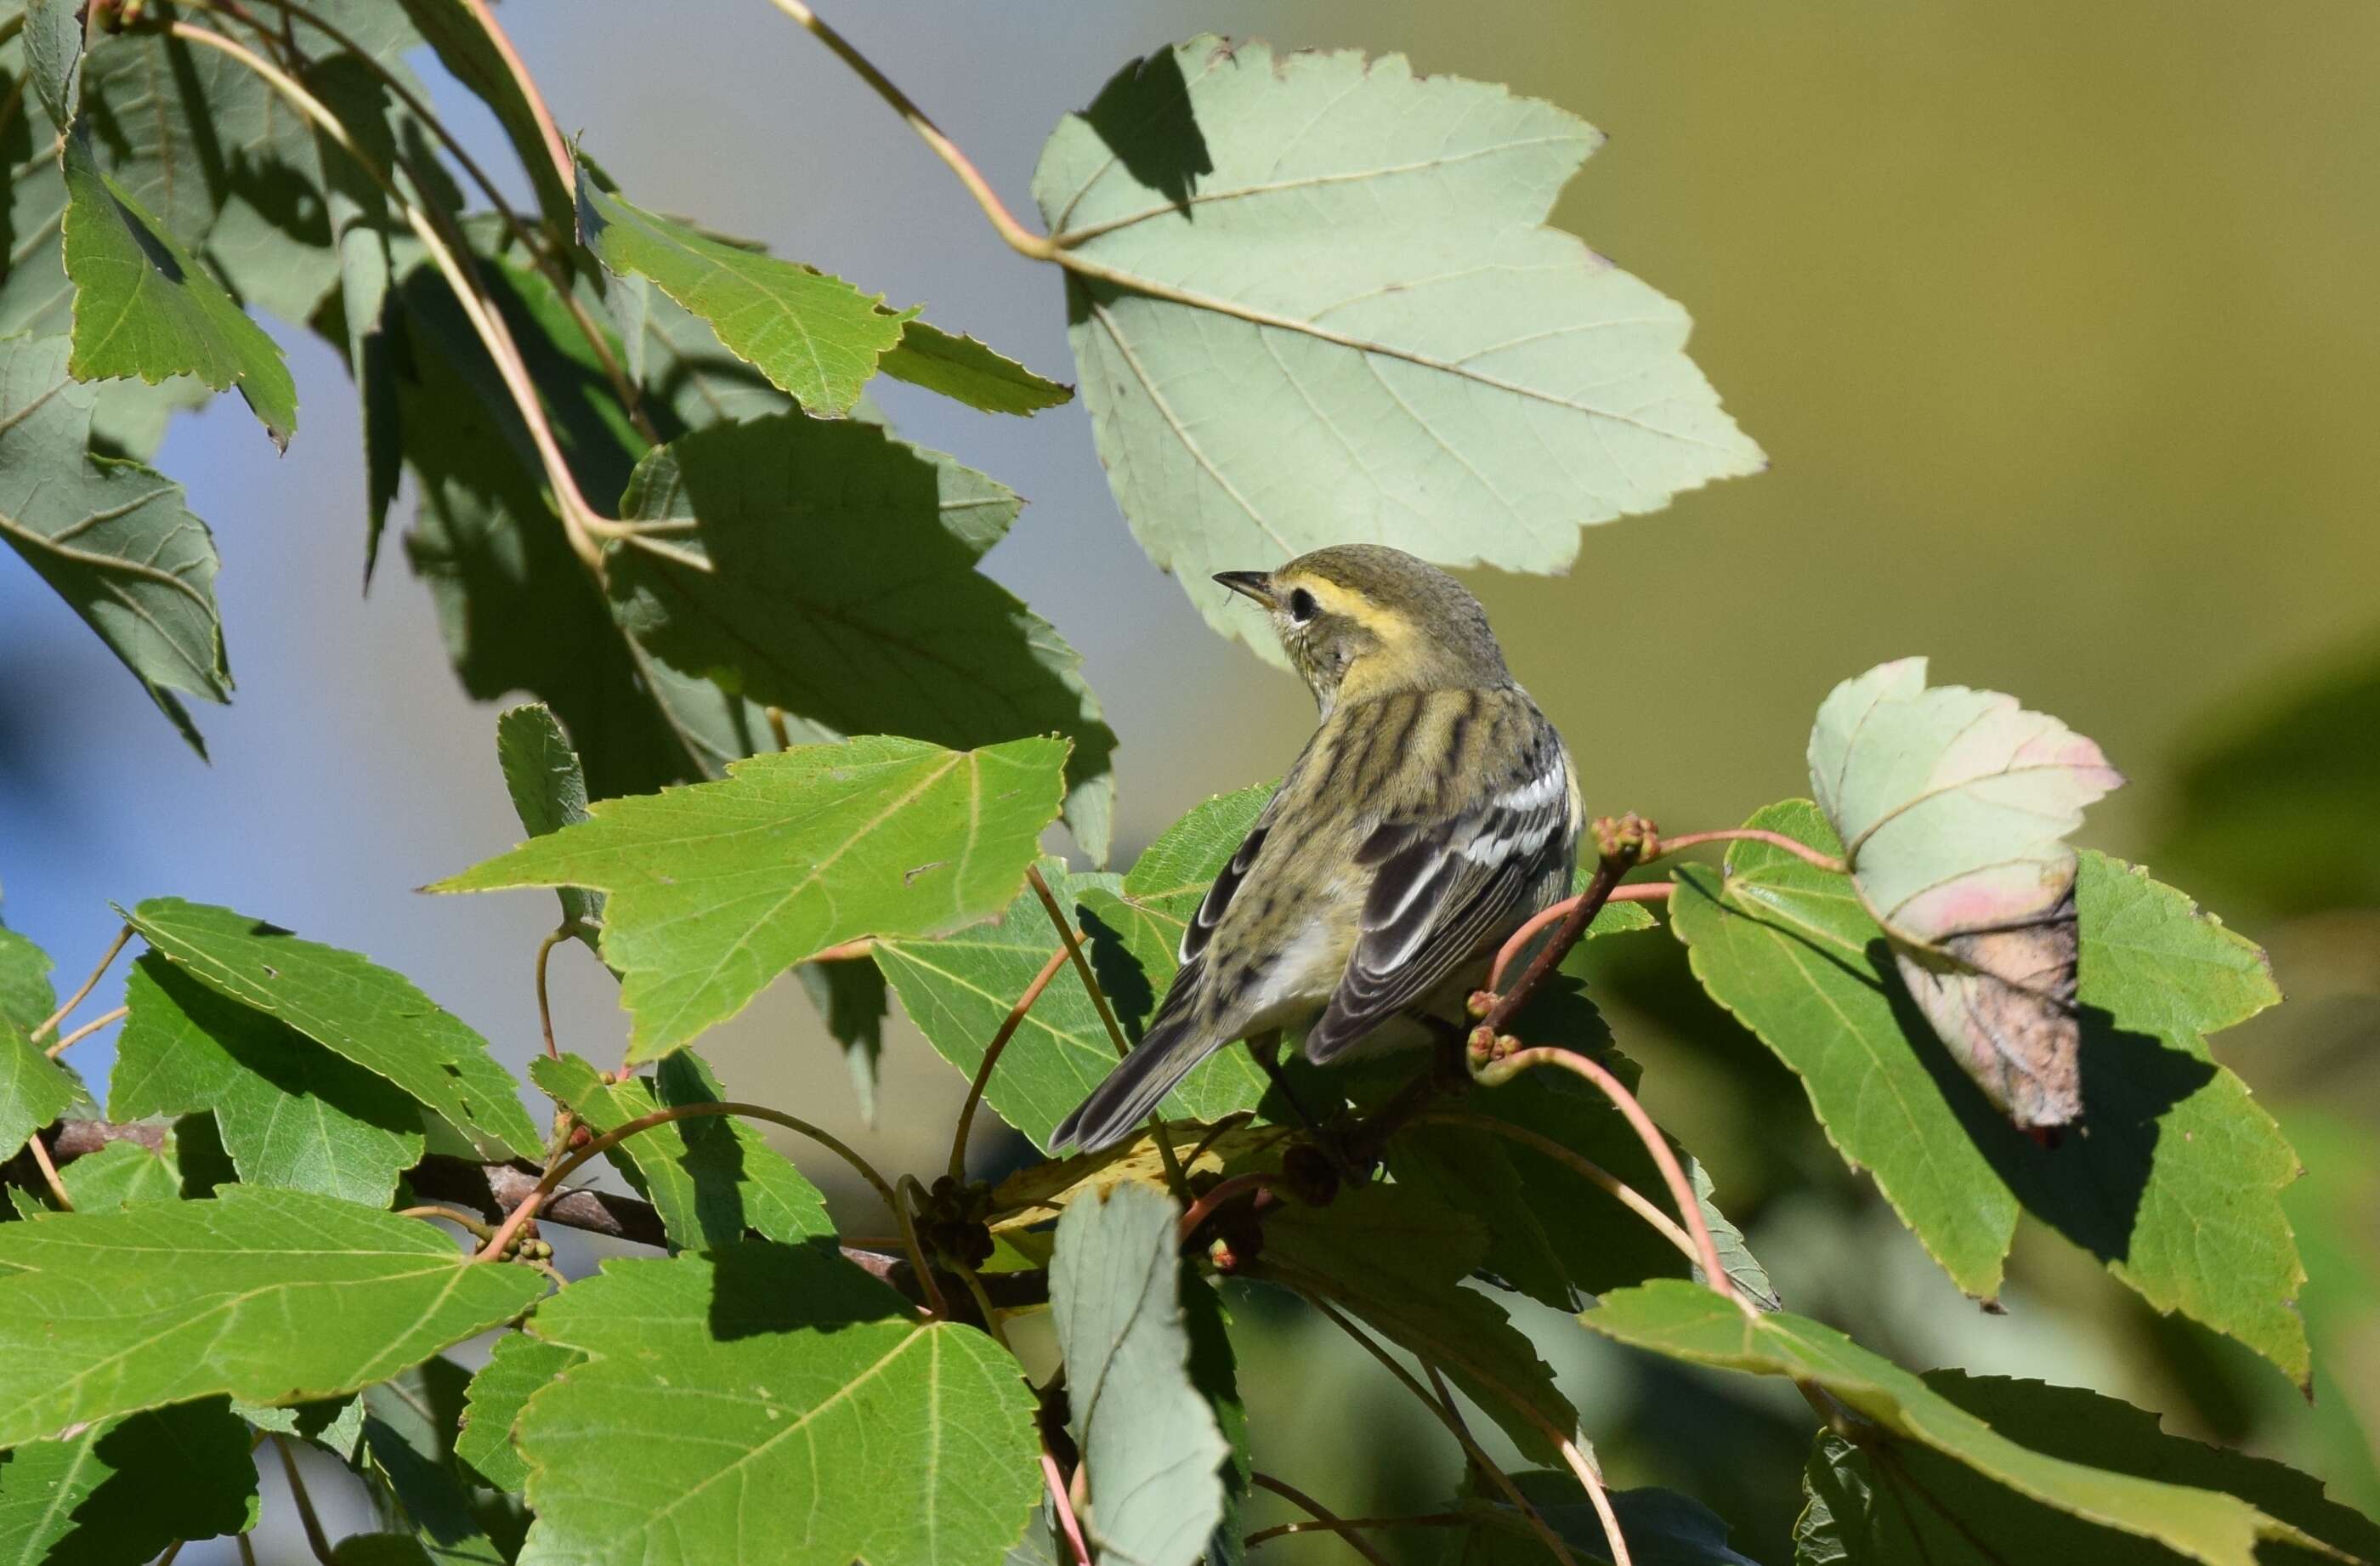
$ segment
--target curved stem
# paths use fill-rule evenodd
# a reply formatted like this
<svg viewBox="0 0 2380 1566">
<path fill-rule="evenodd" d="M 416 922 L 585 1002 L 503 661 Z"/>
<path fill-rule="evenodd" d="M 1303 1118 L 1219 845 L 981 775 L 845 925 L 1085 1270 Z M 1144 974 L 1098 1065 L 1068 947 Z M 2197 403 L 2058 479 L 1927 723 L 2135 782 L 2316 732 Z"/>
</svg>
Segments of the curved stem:
<svg viewBox="0 0 2380 1566">
<path fill-rule="evenodd" d="M 504 65 L 528 107 L 565 190 L 574 188 L 575 175 L 569 152 L 532 76 L 527 71 L 507 35 L 496 20 L 485 0 L 462 0 Z"/>
<path fill-rule="evenodd" d="M 973 1120 L 997 1062 L 1027 1014 L 1068 959 L 1063 949 L 1054 952 L 1020 996 L 998 1028 L 974 1074 L 956 1123 L 947 1170 L 953 1181 L 964 1180 L 965 1154 Z"/>
<path fill-rule="evenodd" d="M 334 1566 L 333 1549 L 285 1439 L 277 1434 L 270 1438 L 279 1459 L 291 1497 L 310 1551 L 322 1566 Z"/>
<path fill-rule="evenodd" d="M 514 1210 L 473 1259 L 483 1262 L 498 1258 L 552 1192 L 582 1165 L 638 1133 L 677 1121 L 724 1115 L 759 1120 L 783 1126 L 808 1136 L 842 1157 L 872 1186 L 899 1220 L 914 1265 L 937 1316 L 947 1312 L 904 1204 L 890 1183 L 846 1144 L 815 1125 L 766 1106 L 731 1101 L 676 1106 L 637 1117 L 596 1137 L 544 1174 L 528 1197 Z"/>
<path fill-rule="evenodd" d="M 1069 1494 L 1067 1482 L 1044 1437 L 1038 1459 L 1053 1508 L 1073 1556 L 1075 1566 L 1092 1566 L 1092 1556 L 1085 1538 Z"/>
<path fill-rule="evenodd" d="M 492 1238 L 495 1231 L 493 1226 L 462 1210 L 432 1203 L 426 1203 L 395 1209 L 395 1216 L 443 1220 L 455 1223 L 483 1241 Z"/>
<path fill-rule="evenodd" d="M 1449 1512 L 1396 1516 L 1363 1517 L 1343 1519 L 1327 1518 L 1273 1525 L 1247 1535 L 1243 1544 L 1250 1549 L 1273 1538 L 1322 1531 L 1344 1535 L 1363 1529 L 1382 1530 L 1444 1527 L 1474 1528 L 1487 1524 L 1481 1516 L 1475 1513 Z"/>
<path fill-rule="evenodd" d="M 39 1132 L 27 1140 L 26 1147 L 42 1176 L 53 1199 L 60 1211 L 68 1212 L 75 1210 L 55 1165 Z"/>
<path fill-rule="evenodd" d="M 1249 1477 L 1253 1485 L 1281 1497 L 1305 1511 L 1322 1526 L 1334 1533 L 1354 1551 L 1375 1566 L 1390 1566 L 1386 1559 L 1356 1531 L 1361 1524 L 1339 1517 L 1305 1493 L 1262 1471 L 1252 1471 Z M 1268 1530 L 1266 1537 L 1280 1533 L 1296 1531 L 1298 1525 L 1291 1524 L 1280 1529 Z M 1245 1542 L 1252 1547 L 1258 1539 L 1252 1536 Z"/>
<path fill-rule="evenodd" d="M 1500 997 L 1482 1022 L 1491 1036 L 1498 1033 L 1575 944 L 1616 888 L 1620 877 L 1636 863 L 1633 851 L 1607 853 L 1600 859 L 1585 891 L 1560 905 L 1568 909 L 1557 922 L 1541 914 L 1506 941 L 1500 950 L 1488 986 Z M 1553 937 L 1542 945 L 1516 984 L 1507 990 L 1503 984 L 1506 968 L 1526 944 L 1526 937 L 1548 923 L 1558 924 Z"/>
<path fill-rule="evenodd" d="M 972 162 L 922 110 L 839 33 L 818 17 L 805 0 L 770 0 L 774 6 L 825 44 L 892 107 L 961 180 L 1004 242 L 1019 253 L 1038 261 L 1051 261 L 1057 256 L 1057 248 L 1049 237 L 1030 232 L 1013 215 Z"/>
<path fill-rule="evenodd" d="M 1689 1260 L 1700 1266 L 1702 1257 L 1692 1236 L 1642 1193 L 1567 1146 L 1524 1126 L 1489 1116 L 1461 1111 L 1433 1111 L 1416 1116 L 1410 1124 L 1439 1123 L 1499 1135 L 1520 1143 L 1567 1166 L 1640 1216 L 1675 1246 Z"/>
<path fill-rule="evenodd" d="M 559 1060 L 560 1056 L 552 1022 L 548 991 L 548 968 L 551 953 L 559 944 L 576 935 L 576 923 L 567 920 L 542 939 L 537 951 L 534 966 L 534 984 L 543 1044 L 549 1058 Z"/>
<path fill-rule="evenodd" d="M 176 36 L 227 55 L 257 73 L 318 127 L 373 180 L 403 215 L 442 273 L 491 357 L 531 437 L 574 552 L 599 580 L 603 576 L 602 540 L 616 540 L 706 573 L 711 568 L 705 558 L 649 536 L 642 527 L 601 515 L 588 502 L 558 444 L 535 386 L 508 327 L 465 272 L 454 249 L 422 209 L 399 192 L 388 172 L 368 158 L 342 121 L 292 77 L 272 62 L 223 33 L 176 19 L 167 28 Z"/>
<path fill-rule="evenodd" d="M 1353 1340 L 1404 1386 L 1452 1434 L 1471 1462 L 1490 1479 L 1524 1518 L 1560 1566 L 1578 1566 L 1564 1542 L 1500 1466 L 1489 1458 L 1457 1415 L 1439 1402 L 1425 1387 L 1365 1331 L 1327 1301 L 1300 1287 L 1297 1292 L 1314 1308 Z"/>
<path fill-rule="evenodd" d="M 1589 1058 L 1568 1050 L 1540 1047 L 1522 1050 L 1478 1071 L 1475 1078 L 1483 1086 L 1495 1086 L 1531 1068 L 1550 1067 L 1570 1071 L 1592 1083 L 1620 1109 L 1659 1169 L 1693 1241 L 1707 1286 L 1735 1305 L 1750 1318 L 1757 1319 L 1758 1310 L 1736 1289 L 1725 1271 L 1692 1187 L 1666 1138 L 1633 1093 L 1606 1068 Z"/>
<path fill-rule="evenodd" d="M 951 1265 L 967 1289 L 982 1317 L 986 1332 L 1002 1349 L 1014 1353 L 997 1311 L 976 1269 L 956 1258 L 951 1258 Z"/>
<path fill-rule="evenodd" d="M 1848 874 L 1850 868 L 1845 859 L 1823 853 L 1790 836 L 1771 831 L 1746 828 L 1717 830 L 1658 839 L 1652 852 L 1645 856 L 1649 861 L 1686 848 L 1717 842 L 1755 842 L 1784 849 L 1817 868 L 1838 874 Z"/>
<path fill-rule="evenodd" d="M 42 1038 L 53 1031 L 88 997 L 135 932 L 131 924 L 126 923 L 121 928 L 80 987 L 48 1017 L 33 1029 L 28 1038 L 38 1045 Z"/>
<path fill-rule="evenodd" d="M 574 241 L 571 235 L 556 234 L 540 219 L 548 241 L 543 245 L 465 145 L 401 76 L 334 23 L 296 0 L 262 0 L 324 34 L 354 56 L 431 131 L 478 188 L 494 212 L 542 274 L 596 356 L 628 419 L 648 441 L 659 444 L 662 439 L 642 406 L 642 389 L 628 379 L 609 341 L 578 297 L 556 253 Z M 223 0 L 195 0 L 201 8 L 225 10 Z"/>
<path fill-rule="evenodd" d="M 119 1006 L 68 1033 L 48 1047 L 44 1052 L 47 1058 L 55 1059 L 74 1044 L 94 1033 L 124 1019 L 128 1014 L 128 1006 Z"/>
<path fill-rule="evenodd" d="M 1188 1208 L 1179 1223 L 1178 1233 L 1184 1242 L 1220 1207 L 1250 1191 L 1262 1192 L 1275 1188 L 1277 1177 L 1261 1171 L 1244 1172 L 1222 1180 Z"/>
</svg>

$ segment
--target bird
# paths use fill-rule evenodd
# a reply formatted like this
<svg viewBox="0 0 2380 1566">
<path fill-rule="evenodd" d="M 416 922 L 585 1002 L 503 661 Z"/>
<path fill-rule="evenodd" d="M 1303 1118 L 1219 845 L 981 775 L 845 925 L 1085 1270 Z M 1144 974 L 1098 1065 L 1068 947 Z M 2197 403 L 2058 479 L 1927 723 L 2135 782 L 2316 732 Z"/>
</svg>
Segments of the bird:
<svg viewBox="0 0 2380 1566">
<path fill-rule="evenodd" d="M 1559 734 L 1511 674 L 1478 599 L 1451 576 L 1403 551 L 1371 543 L 1318 549 L 1272 570 L 1222 571 L 1213 580 L 1260 605 L 1317 702 L 1319 723 L 1185 926 L 1175 976 L 1138 1042 L 1052 1134 L 1051 1151 L 1097 1152 L 1128 1138 L 1193 1067 L 1233 1040 L 1278 1038 L 1273 1030 L 1309 1024 L 1303 1052 L 1317 1064 L 1441 1036 L 1486 974 L 1496 950 L 1526 919 L 1570 893 L 1584 817 L 1574 764 Z"/>
</svg>

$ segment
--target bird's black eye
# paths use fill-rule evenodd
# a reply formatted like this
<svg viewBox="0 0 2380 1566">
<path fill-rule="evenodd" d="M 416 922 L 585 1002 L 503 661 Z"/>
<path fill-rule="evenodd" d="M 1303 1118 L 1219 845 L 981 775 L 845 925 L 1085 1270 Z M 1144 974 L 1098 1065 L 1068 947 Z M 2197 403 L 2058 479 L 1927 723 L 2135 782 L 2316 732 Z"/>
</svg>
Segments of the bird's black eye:
<svg viewBox="0 0 2380 1566">
<path fill-rule="evenodd" d="M 1319 607 L 1316 598 L 1306 589 L 1298 587 L 1290 593 L 1288 603 L 1290 615 L 1295 624 L 1304 625 L 1313 620 L 1318 613 Z"/>
</svg>

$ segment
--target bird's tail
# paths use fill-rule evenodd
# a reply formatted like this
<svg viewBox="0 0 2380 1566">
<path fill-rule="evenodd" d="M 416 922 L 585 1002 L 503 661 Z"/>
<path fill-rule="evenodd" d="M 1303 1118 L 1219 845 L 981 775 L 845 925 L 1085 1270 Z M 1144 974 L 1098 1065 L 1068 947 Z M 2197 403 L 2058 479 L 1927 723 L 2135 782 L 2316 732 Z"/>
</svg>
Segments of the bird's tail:
<svg viewBox="0 0 2380 1566">
<path fill-rule="evenodd" d="M 1201 1026 L 1195 1007 L 1184 1007 L 1171 1017 L 1161 1015 L 1117 1066 L 1054 1131 L 1050 1145 L 1051 1153 L 1099 1151 L 1129 1137 L 1186 1074 L 1224 1041 Z"/>
</svg>

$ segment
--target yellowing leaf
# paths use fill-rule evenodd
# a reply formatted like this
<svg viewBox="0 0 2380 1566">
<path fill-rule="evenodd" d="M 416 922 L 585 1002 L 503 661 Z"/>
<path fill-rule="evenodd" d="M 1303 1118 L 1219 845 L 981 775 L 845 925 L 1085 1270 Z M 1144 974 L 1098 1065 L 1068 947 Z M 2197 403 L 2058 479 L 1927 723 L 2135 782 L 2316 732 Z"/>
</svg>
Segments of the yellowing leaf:
<svg viewBox="0 0 2380 1566">
<path fill-rule="evenodd" d="M 2003 694 L 1952 686 L 1927 688 L 1923 657 L 1886 663 L 1838 686 L 1821 706 L 1808 746 L 1813 792 L 1840 838 L 1860 898 L 1891 941 L 1897 969 L 1937 1033 L 1989 1098 L 2022 1126 L 2063 1126 L 2079 1114 L 2075 852 L 2064 838 L 2081 824 L 2082 807 L 2122 783 L 2095 744 Z"/>
</svg>

